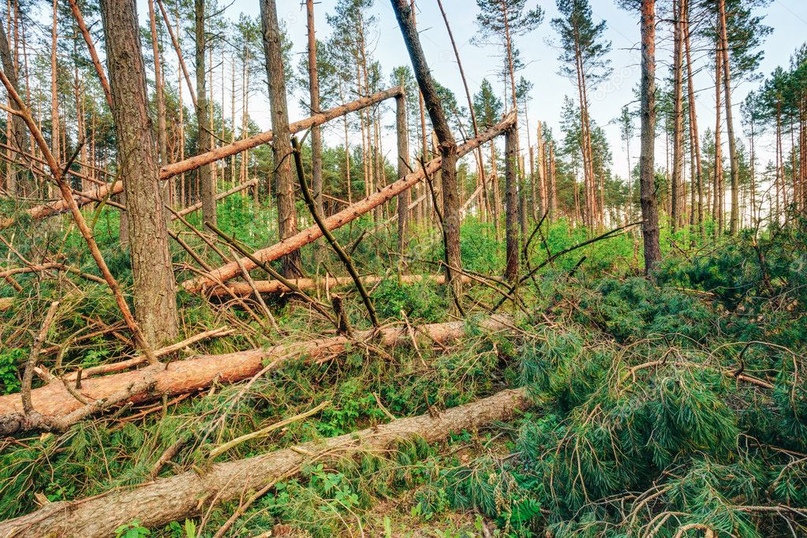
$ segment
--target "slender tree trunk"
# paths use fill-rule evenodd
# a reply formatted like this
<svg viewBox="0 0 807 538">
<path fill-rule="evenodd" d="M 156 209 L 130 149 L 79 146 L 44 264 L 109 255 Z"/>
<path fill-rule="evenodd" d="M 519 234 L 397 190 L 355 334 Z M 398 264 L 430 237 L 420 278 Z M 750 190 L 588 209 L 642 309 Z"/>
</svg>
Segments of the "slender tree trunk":
<svg viewBox="0 0 807 538">
<path fill-rule="evenodd" d="M 316 55 L 317 46 L 316 41 L 314 10 L 314 0 L 306 0 L 307 22 L 309 87 L 311 116 L 320 112 L 320 96 L 318 70 Z M 324 215 L 322 199 L 323 184 L 322 147 L 322 138 L 321 127 L 315 126 L 311 131 L 312 157 L 312 192 L 316 208 L 320 215 Z"/>
<path fill-rule="evenodd" d="M 407 124 L 407 118 L 405 97 L 403 90 L 401 95 L 396 98 L 396 124 L 397 146 L 397 168 L 398 180 L 402 179 L 409 173 L 409 138 Z M 398 205 L 397 211 L 398 217 L 398 251 L 403 258 L 407 250 L 408 244 L 409 207 L 411 195 L 411 190 L 407 189 L 398 195 L 397 201 Z"/>
<path fill-rule="evenodd" d="M 52 36 L 51 41 L 51 58 L 50 56 L 51 67 L 51 148 L 54 155 L 60 163 L 62 160 L 60 141 L 61 141 L 59 109 L 58 104 L 58 64 L 57 53 L 58 31 L 58 0 L 53 0 Z"/>
<path fill-rule="evenodd" d="M 721 130 L 722 130 L 721 118 L 722 98 L 722 54 L 720 54 L 720 46 L 718 42 L 716 45 L 715 98 L 715 150 L 714 155 L 713 202 L 714 237 L 716 238 L 723 232 L 723 194 L 722 189 L 723 179 Z"/>
<path fill-rule="evenodd" d="M 554 142 L 549 144 L 549 162 L 548 160 L 549 171 L 548 175 L 549 179 L 549 186 L 548 184 L 549 192 L 549 204 L 548 209 L 550 221 L 554 221 L 557 213 L 557 192 L 556 171 L 555 148 Z"/>
<path fill-rule="evenodd" d="M 12 115 L 10 121 L 11 136 L 8 144 L 16 149 L 15 161 L 22 162 L 26 160 L 23 154 L 31 147 L 26 126 L 23 119 L 17 115 Z M 8 40 L 4 25 L 0 22 L 0 59 L 4 71 L 10 82 L 19 94 L 20 88 L 17 73 L 16 61 Z M 7 191 L 12 195 L 16 194 L 25 197 L 33 193 L 35 184 L 27 179 L 27 174 L 17 165 L 9 164 L 10 172 L 8 176 Z M 16 104 L 10 99 L 10 105 L 13 110 L 17 110 Z"/>
<path fill-rule="evenodd" d="M 210 122 L 210 107 L 207 86 L 207 72 L 206 57 L 207 51 L 206 18 L 206 0 L 195 0 L 195 27 L 196 97 L 197 143 L 198 153 L 205 153 L 211 150 L 212 126 Z M 201 193 L 203 221 L 216 225 L 217 220 L 215 195 L 216 187 L 212 174 L 212 165 L 203 165 L 197 171 Z"/>
<path fill-rule="evenodd" d="M 134 285 L 133 295 L 136 318 L 149 345 L 155 348 L 173 339 L 178 335 L 178 319 L 175 292 L 175 285 L 165 220 L 162 216 L 162 203 L 158 186 L 159 174 L 155 147 L 147 105 L 146 80 L 138 28 L 135 0 L 102 0 L 101 6 L 106 44 L 107 63 L 113 102 L 112 113 L 116 128 L 121 174 L 126 179 L 124 189 L 126 193 L 129 235 Z"/>
<path fill-rule="evenodd" d="M 687 86 L 690 132 L 690 143 L 692 151 L 692 159 L 695 169 L 692 180 L 697 182 L 697 210 L 694 205 L 691 210 L 696 219 L 692 221 L 698 225 L 700 235 L 703 236 L 703 225 L 704 217 L 703 213 L 704 203 L 704 198 L 702 160 L 695 102 L 694 75 L 692 64 L 690 28 L 689 22 L 690 16 L 690 5 L 689 0 L 682 0 L 682 19 L 687 70 Z M 693 194 L 696 187 L 692 186 Z"/>
<path fill-rule="evenodd" d="M 417 31 L 413 23 L 411 5 L 405 0 L 391 0 L 394 11 L 403 35 L 426 106 L 439 141 L 441 160 L 441 174 L 443 198 L 443 230 L 445 247 L 446 275 L 447 282 L 457 303 L 462 299 L 462 282 L 460 277 L 462 270 L 462 262 L 460 254 L 460 228 L 461 222 L 459 193 L 456 174 L 457 156 L 457 145 L 451 132 L 423 52 Z"/>
<path fill-rule="evenodd" d="M 641 0 L 641 39 L 642 47 L 641 94 L 641 131 L 640 182 L 644 245 L 645 271 L 649 275 L 661 260 L 661 254 L 659 237 L 658 210 L 654 181 L 654 151 L 656 114 L 655 53 L 655 0 Z"/>
<path fill-rule="evenodd" d="M 674 34 L 673 83 L 673 113 L 674 117 L 673 132 L 673 165 L 671 187 L 671 228 L 674 233 L 682 223 L 681 198 L 683 167 L 683 49 L 683 40 L 682 21 L 685 11 L 685 0 L 673 0 Z"/>
<path fill-rule="evenodd" d="M 282 55 L 282 42 L 275 0 L 261 0 L 260 5 L 263 37 L 273 130 L 274 134 L 273 147 L 274 176 L 276 187 L 279 235 L 282 240 L 297 233 L 297 217 L 294 196 L 294 180 L 291 164 L 291 149 L 285 77 Z M 302 276 L 300 252 L 296 251 L 283 258 L 283 274 L 288 277 Z"/>
<path fill-rule="evenodd" d="M 718 0 L 718 7 L 720 19 L 720 37 L 723 68 L 723 83 L 725 95 L 726 123 L 729 148 L 731 183 L 731 207 L 729 233 L 733 236 L 738 233 L 740 224 L 739 183 L 739 165 L 734 128 L 731 95 L 731 73 L 730 69 L 728 36 L 725 0 Z"/>
<path fill-rule="evenodd" d="M 517 157 L 516 152 L 517 144 L 515 130 L 508 130 L 505 135 L 505 186 L 507 211 L 506 216 L 506 263 L 504 279 L 514 284 L 518 279 L 519 273 L 519 248 L 518 225 L 518 212 L 510 209 L 519 203 L 517 188 Z"/>
</svg>

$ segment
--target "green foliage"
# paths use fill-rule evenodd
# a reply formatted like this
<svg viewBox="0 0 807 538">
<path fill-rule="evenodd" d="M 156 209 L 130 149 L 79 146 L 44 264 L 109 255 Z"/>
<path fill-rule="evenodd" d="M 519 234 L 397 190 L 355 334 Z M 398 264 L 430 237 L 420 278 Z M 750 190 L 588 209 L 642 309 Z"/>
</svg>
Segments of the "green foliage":
<svg viewBox="0 0 807 538">
<path fill-rule="evenodd" d="M 116 529 L 116 534 L 115 538 L 142 538 L 150 535 L 151 533 L 148 529 L 141 526 L 139 520 L 135 520 L 128 524 L 122 525 Z"/>
<path fill-rule="evenodd" d="M 0 350 L 0 394 L 9 394 L 19 391 L 21 381 L 18 375 L 18 370 L 23 360 L 27 354 L 28 350 L 17 348 L 15 349 Z"/>
</svg>

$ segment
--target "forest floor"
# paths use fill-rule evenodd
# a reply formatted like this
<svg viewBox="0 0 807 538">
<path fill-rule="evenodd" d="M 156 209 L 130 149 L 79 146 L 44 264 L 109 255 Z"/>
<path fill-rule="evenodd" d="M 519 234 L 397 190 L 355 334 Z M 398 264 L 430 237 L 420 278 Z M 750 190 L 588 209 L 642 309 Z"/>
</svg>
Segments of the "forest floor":
<svg viewBox="0 0 807 538">
<path fill-rule="evenodd" d="M 453 409 L 516 388 L 526 389 L 532 405 L 476 427 L 447 432 L 435 442 L 409 437 L 383 449 L 307 460 L 254 500 L 243 494 L 225 502 L 201 500 L 195 514 L 147 529 L 122 506 L 111 505 L 120 521 L 117 536 L 209 537 L 227 525 L 226 536 L 701 536 L 798 536 L 807 534 L 807 382 L 804 373 L 807 344 L 807 223 L 794 221 L 789 227 L 712 244 L 682 233 L 664 238 L 666 261 L 651 281 L 640 275 L 637 241 L 630 231 L 570 252 L 547 264 L 547 259 L 590 238 L 584 230 L 545 224 L 525 251 L 523 274 L 541 266 L 511 295 L 497 278 L 466 287 L 464 336 L 439 344 L 419 334 L 390 346 L 359 340 L 321 360 L 307 361 L 304 354 L 243 384 L 216 383 L 192 396 L 173 396 L 105 412 L 61 432 L 22 432 L 0 441 L 0 525 L 55 502 L 76 500 L 194 472 L 201 477 L 218 465 L 367 429 L 370 435 L 401 418 L 419 416 L 438 421 Z M 0 286 L 0 297 L 14 299 L 0 310 L 0 393 L 17 393 L 32 340 L 52 300 L 61 302 L 42 352 L 42 366 L 61 374 L 131 358 L 133 350 L 105 286 L 56 270 L 20 274 Z M 292 296 L 264 295 L 264 306 L 254 298 L 210 300 L 183 292 L 179 294 L 184 338 L 223 326 L 236 332 L 198 342 L 169 356 L 172 363 L 203 354 L 220 354 L 334 335 L 332 325 Z M 386 277 L 369 290 L 383 326 L 411 330 L 425 324 L 455 320 L 443 287 L 429 280 L 407 284 L 395 278 L 401 266 L 392 233 L 361 234 L 372 225 L 363 221 L 339 233 L 362 274 Z M 471 275 L 498 275 L 503 265 L 503 251 L 491 226 L 470 221 L 463 227 L 463 263 Z M 77 237 L 57 226 L 16 237 L 15 249 L 27 259 L 45 259 L 41 245 L 60 244 L 62 255 L 86 274 L 94 271 Z M 221 227 L 254 248 L 270 242 L 249 204 L 234 197 L 222 204 Z M 422 232 L 405 263 L 409 274 L 437 274 L 441 254 L 440 237 Z M 105 211 L 95 219 L 96 233 L 112 268 L 125 282 L 129 263 L 116 246 L 116 220 Z M 341 292 L 350 322 L 357 331 L 370 328 L 361 299 L 346 287 Z M 324 252 L 303 254 L 306 267 L 341 275 L 338 259 Z M 508 328 L 488 331 L 483 324 L 504 296 L 499 312 L 509 315 Z M 189 256 L 175 252 L 178 281 L 194 276 Z M 214 264 L 222 262 L 187 230 L 182 235 Z M 288 418 L 283 427 L 235 444 L 227 443 Z M 326 302 L 328 292 L 314 288 L 309 295 Z M 278 334 L 266 318 L 269 312 L 284 333 Z"/>
</svg>

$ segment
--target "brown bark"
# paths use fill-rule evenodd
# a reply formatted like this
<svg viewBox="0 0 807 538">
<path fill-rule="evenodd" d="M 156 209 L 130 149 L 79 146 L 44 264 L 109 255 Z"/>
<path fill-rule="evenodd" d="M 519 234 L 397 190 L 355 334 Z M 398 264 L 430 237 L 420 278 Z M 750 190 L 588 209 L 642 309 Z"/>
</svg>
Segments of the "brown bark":
<svg viewBox="0 0 807 538">
<path fill-rule="evenodd" d="M 643 225 L 642 229 L 644 242 L 645 272 L 649 274 L 661 260 L 658 218 L 658 208 L 654 183 L 654 151 L 656 112 L 655 55 L 655 0 L 641 0 L 641 36 L 642 60 L 641 83 L 641 143 L 640 166 L 640 193 Z"/>
<path fill-rule="evenodd" d="M 308 56 L 309 84 L 310 106 L 312 115 L 320 113 L 320 95 L 317 60 L 316 55 L 316 39 L 314 9 L 314 0 L 306 0 L 308 44 L 307 50 Z M 324 214 L 322 201 L 323 183 L 322 148 L 322 134 L 319 126 L 314 126 L 311 130 L 312 158 L 312 188 L 315 205 L 319 214 Z"/>
<path fill-rule="evenodd" d="M 398 180 L 404 179 L 410 169 L 409 160 L 409 137 L 406 113 L 406 109 L 405 96 L 402 94 L 396 98 L 396 125 L 397 147 L 397 166 Z M 398 208 L 397 212 L 398 220 L 398 250 L 401 256 L 405 255 L 408 245 L 409 207 L 412 192 L 408 189 L 398 195 Z"/>
<path fill-rule="evenodd" d="M 16 160 L 23 163 L 26 159 L 25 155 L 30 143 L 24 120 L 16 114 L 11 116 L 10 122 L 11 132 L 9 143 L 17 154 Z M 19 91 L 16 63 L 6 33 L 4 25 L 0 23 L 0 59 L 4 71 L 12 86 Z M 6 188 L 10 195 L 18 194 L 22 196 L 29 196 L 35 188 L 33 182 L 25 179 L 25 173 L 17 165 L 10 165 L 10 172 L 7 178 L 8 182 Z M 20 110 L 15 102 L 9 99 L 12 110 Z"/>
<path fill-rule="evenodd" d="M 270 130 L 212 150 L 208 153 L 197 155 L 163 167 L 160 171 L 160 179 L 165 180 L 196 169 L 202 166 L 237 154 L 272 141 L 275 133 Z M 303 120 L 289 124 L 290 133 L 297 133 L 380 102 L 401 95 L 402 88 L 395 87 L 328 110 Z M 77 194 L 79 206 L 85 204 L 92 200 L 105 198 L 123 192 L 123 181 L 119 181 L 105 185 L 84 194 Z M 35 220 L 62 213 L 68 209 L 68 204 L 63 201 L 50 204 L 37 206 L 26 211 L 30 218 Z M 0 219 L 0 230 L 13 226 L 15 219 Z"/>
<path fill-rule="evenodd" d="M 254 289 L 249 283 L 241 282 L 230 284 L 226 288 L 218 287 L 211 289 L 209 295 L 215 297 L 230 297 L 234 295 L 242 297 L 247 297 L 253 294 L 255 290 L 263 294 L 279 294 L 292 292 L 292 290 L 281 282 L 276 280 L 265 280 L 263 281 L 254 281 Z M 352 277 L 335 277 L 337 278 L 318 279 L 308 278 L 292 279 L 291 282 L 300 290 L 320 289 L 325 290 L 348 286 L 354 283 Z M 389 277 L 369 275 L 362 278 L 362 283 L 366 286 L 371 286 L 390 279 L 403 284 L 410 284 L 428 281 L 437 284 L 445 284 L 445 275 L 405 275 Z M 463 276 L 463 283 L 472 283 L 471 277 Z"/>
<path fill-rule="evenodd" d="M 298 230 L 294 193 L 294 178 L 291 165 L 292 153 L 288 115 L 285 74 L 282 56 L 282 38 L 278 22 L 276 4 L 275 0 L 261 0 L 260 5 L 263 38 L 272 122 L 272 127 L 275 134 L 272 147 L 273 152 L 275 192 L 277 203 L 279 240 L 284 240 L 296 234 Z M 299 276 L 302 270 L 299 253 L 295 251 L 289 253 L 283 260 L 283 274 L 288 277 Z"/>
<path fill-rule="evenodd" d="M 519 265 L 518 211 L 514 209 L 518 205 L 516 151 L 516 132 L 512 129 L 505 133 L 505 176 L 506 206 L 506 265 L 504 275 L 505 280 L 512 283 L 518 281 Z"/>
<path fill-rule="evenodd" d="M 698 225 L 700 234 L 703 234 L 704 206 L 704 198 L 702 160 L 695 102 L 694 77 L 694 71 L 692 65 L 691 42 L 689 19 L 690 15 L 690 5 L 689 0 L 682 0 L 686 6 L 682 8 L 682 19 L 687 70 L 687 82 L 688 104 L 690 124 L 690 142 L 693 154 L 692 158 L 694 170 L 692 181 L 697 183 L 697 186 L 691 185 L 693 196 L 697 187 L 697 212 L 694 203 L 691 209 L 692 215 L 690 221 Z"/>
<path fill-rule="evenodd" d="M 117 136 L 121 175 L 126 178 L 124 185 L 126 194 L 129 238 L 134 283 L 133 296 L 136 318 L 149 345 L 155 347 L 174 339 L 178 333 L 178 321 L 173 270 L 165 221 L 162 210 L 163 205 L 158 186 L 158 170 L 156 152 L 147 104 L 146 80 L 138 30 L 135 0 L 103 0 L 101 4 L 107 53 L 107 62 L 113 101 L 112 111 Z"/>
<path fill-rule="evenodd" d="M 460 199 L 457 178 L 457 145 L 449 126 L 421 45 L 419 37 L 413 21 L 411 5 L 405 0 L 392 0 L 392 5 L 406 45 L 422 95 L 438 140 L 441 157 L 441 176 L 443 199 L 442 217 L 446 266 L 445 271 L 454 299 L 458 303 L 462 296 L 462 282 L 458 277 L 462 270 L 462 262 L 460 254 L 460 228 L 461 224 Z"/>
<path fill-rule="evenodd" d="M 730 235 L 736 235 L 739 230 L 740 223 L 739 202 L 739 165 L 734 128 L 731 94 L 731 76 L 729 56 L 729 46 L 727 34 L 727 28 L 725 0 L 718 0 L 721 50 L 723 67 L 723 84 L 725 104 L 727 134 L 729 145 L 731 196 L 730 224 L 729 229 Z"/>
<path fill-rule="evenodd" d="M 716 238 L 724 231 L 723 196 L 723 174 L 721 128 L 722 87 L 721 89 L 723 71 L 722 66 L 723 58 L 720 52 L 720 46 L 717 42 L 715 50 L 715 62 L 716 66 L 715 77 L 715 131 L 714 136 L 715 138 L 713 192 L 713 207 L 714 237 Z"/>
<path fill-rule="evenodd" d="M 210 106 L 206 79 L 207 73 L 206 59 L 207 47 L 207 38 L 205 26 L 206 0 L 195 0 L 194 4 L 195 58 L 196 90 L 197 98 L 196 102 L 197 140 L 198 153 L 203 154 L 208 153 L 212 147 L 212 126 L 210 120 Z M 211 165 L 207 164 L 197 170 L 201 192 L 203 222 L 209 222 L 214 225 L 216 224 L 216 186 L 212 174 Z"/>
<path fill-rule="evenodd" d="M 284 478 L 296 475 L 304 464 L 317 460 L 332 461 L 362 453 L 384 454 L 397 443 L 417 437 L 429 442 L 436 442 L 463 430 L 477 429 L 493 422 L 507 420 L 518 410 L 529 408 L 530 401 L 525 390 L 506 390 L 476 402 L 449 409 L 435 416 L 431 413 L 397 420 L 323 441 L 315 441 L 242 460 L 214 464 L 205 472 L 191 471 L 171 477 L 160 479 L 129 489 L 116 489 L 92 498 L 66 502 L 51 503 L 34 513 L 0 523 L 0 534 L 19 537 L 68 536 L 96 537 L 113 535 L 117 527 L 136 519 L 146 527 L 160 527 L 179 519 L 200 515 L 205 507 L 198 499 L 217 499 L 219 503 L 231 500 Z"/>
<path fill-rule="evenodd" d="M 78 392 L 88 401 L 99 407 L 92 411 L 99 412 L 117 403 L 152 401 L 161 397 L 193 392 L 207 388 L 212 383 L 233 383 L 253 377 L 270 362 L 277 369 L 287 362 L 303 356 L 310 360 L 325 360 L 341 352 L 352 342 L 371 339 L 374 343 L 389 346 L 410 341 L 409 331 L 395 327 L 372 331 L 357 332 L 352 339 L 345 336 L 338 336 L 308 340 L 300 343 L 284 344 L 264 349 L 256 349 L 220 355 L 205 355 L 166 364 L 154 364 L 138 370 L 82 379 L 82 385 Z M 86 406 L 71 395 L 62 382 L 53 382 L 30 392 L 33 409 L 41 416 L 38 421 L 24 415 L 20 394 L 0 396 L 0 435 L 10 435 L 16 432 L 34 429 L 64 429 L 82 418 Z M 445 343 L 461 338 L 466 332 L 465 321 L 420 326 L 416 330 L 434 342 Z M 505 331 L 511 325 L 508 317 L 494 316 L 481 323 L 486 331 Z"/>
<path fill-rule="evenodd" d="M 673 64 L 673 122 L 673 165 L 671 185 L 671 216 L 670 220 L 672 231 L 675 232 L 682 223 L 681 198 L 683 167 L 683 40 L 682 21 L 685 11 L 685 0 L 673 0 L 674 43 Z"/>
<path fill-rule="evenodd" d="M 442 158 L 438 157 L 428 163 L 422 168 L 387 186 L 366 198 L 349 206 L 341 211 L 328 217 L 324 221 L 329 230 L 343 226 L 422 181 L 426 174 L 435 174 L 440 168 Z M 310 243 L 323 235 L 317 226 L 312 226 L 291 237 L 267 248 L 256 251 L 253 255 L 262 262 L 273 261 Z M 205 276 L 186 281 L 182 286 L 194 294 L 219 282 L 226 282 L 242 273 L 237 263 L 233 262 L 219 268 Z M 457 148 L 457 156 L 461 157 L 508 129 L 515 121 L 515 116 L 511 113 L 497 125 Z M 241 260 L 247 270 L 254 269 L 257 265 L 245 258 Z"/>
</svg>

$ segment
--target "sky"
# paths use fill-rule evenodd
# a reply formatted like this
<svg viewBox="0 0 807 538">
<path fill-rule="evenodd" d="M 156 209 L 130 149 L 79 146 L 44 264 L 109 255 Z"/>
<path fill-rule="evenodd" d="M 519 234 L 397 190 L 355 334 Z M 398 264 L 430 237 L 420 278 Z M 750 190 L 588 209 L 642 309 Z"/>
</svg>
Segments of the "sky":
<svg viewBox="0 0 807 538">
<path fill-rule="evenodd" d="M 637 109 L 633 90 L 639 83 L 640 67 L 638 13 L 619 9 L 613 0 L 590 0 L 595 21 L 606 20 L 605 37 L 613 43 L 610 55 L 612 75 L 589 93 L 591 117 L 605 129 L 611 146 L 615 174 L 625 176 L 627 169 L 626 152 L 615 121 L 625 104 Z M 528 0 L 528 7 L 542 6 L 545 13 L 544 21 L 535 31 L 516 40 L 526 67 L 520 74 L 534 84 L 528 115 L 531 139 L 535 139 L 534 130 L 538 120 L 546 122 L 558 138 L 561 108 L 566 94 L 576 100 L 576 88 L 571 80 L 558 74 L 558 38 L 549 21 L 558 14 L 553 0 Z M 479 30 L 475 20 L 478 9 L 474 0 L 443 0 L 471 91 L 476 92 L 484 78 L 488 78 L 502 97 L 504 89 L 496 73 L 501 61 L 496 46 L 480 47 L 470 42 Z M 774 29 L 764 44 L 765 55 L 759 71 L 766 76 L 778 66 L 788 66 L 792 52 L 807 41 L 807 0 L 774 0 L 764 11 L 764 23 Z M 418 0 L 417 20 L 423 47 L 435 80 L 455 92 L 459 103 L 466 102 L 458 67 L 436 0 Z M 409 60 L 390 2 L 386 0 L 376 0 L 372 9 L 377 18 L 371 41 L 372 56 L 379 61 L 386 73 Z M 278 17 L 285 21 L 290 39 L 294 44 L 295 59 L 305 53 L 306 37 L 305 6 L 298 0 L 278 0 Z M 708 68 L 696 76 L 697 103 L 701 133 L 709 126 L 714 127 L 714 81 Z M 657 28 L 657 74 L 659 78 L 667 76 L 672 57 L 671 28 L 661 21 Z M 336 0 L 323 0 L 315 5 L 318 40 L 325 40 L 330 32 L 324 15 L 334 12 Z M 748 92 L 757 86 L 758 82 L 744 82 L 733 88 L 735 125 L 739 125 L 739 106 Z M 258 4 L 253 0 L 237 0 L 230 10 L 234 15 L 241 10 L 253 16 L 258 14 Z M 635 138 L 631 147 L 632 164 L 638 157 L 638 120 Z M 254 115 L 262 128 L 268 129 L 268 113 Z M 292 107 L 291 120 L 305 116 L 304 111 Z M 662 148 L 656 159 L 664 159 Z M 764 143 L 760 153 L 765 160 Z M 264 105 L 256 105 L 256 113 Z"/>
</svg>

